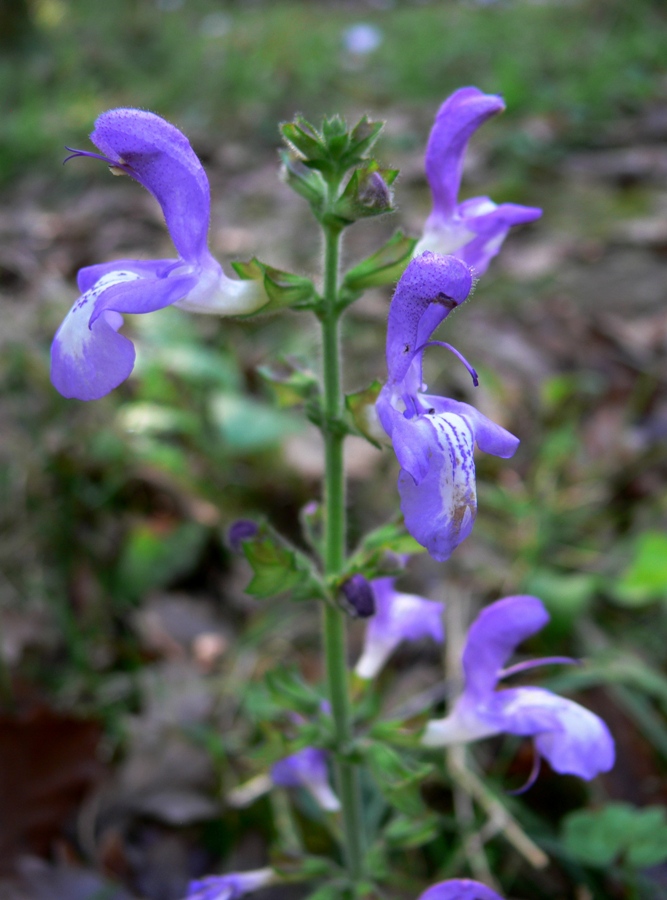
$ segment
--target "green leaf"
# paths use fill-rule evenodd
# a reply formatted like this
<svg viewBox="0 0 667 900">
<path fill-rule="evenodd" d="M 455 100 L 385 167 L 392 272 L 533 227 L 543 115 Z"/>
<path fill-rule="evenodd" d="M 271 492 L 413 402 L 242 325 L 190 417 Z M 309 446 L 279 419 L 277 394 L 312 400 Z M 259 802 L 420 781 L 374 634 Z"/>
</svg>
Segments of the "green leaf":
<svg viewBox="0 0 667 900">
<path fill-rule="evenodd" d="M 319 396 L 319 381 L 318 376 L 293 357 L 284 357 L 275 363 L 258 367 L 257 372 L 269 384 L 278 404 L 279 408 L 291 408 L 315 399 Z"/>
<path fill-rule="evenodd" d="M 391 845 L 404 848 L 422 846 L 437 837 L 441 829 L 439 818 L 434 814 L 429 814 L 425 817 L 415 819 L 400 815 L 391 820 L 384 832 L 385 839 Z"/>
<path fill-rule="evenodd" d="M 375 407 L 375 403 L 382 387 L 382 382 L 376 379 L 366 389 L 345 395 L 345 405 L 352 423 L 357 433 L 365 438 L 374 446 L 380 449 L 381 445 L 376 437 L 381 430 Z"/>
<path fill-rule="evenodd" d="M 589 865 L 603 867 L 622 859 L 632 867 L 646 867 L 667 861 L 667 812 L 664 807 L 637 808 L 627 803 L 615 802 L 595 811 L 576 811 L 566 817 L 563 824 L 563 842 L 568 852 L 580 861 Z"/>
<path fill-rule="evenodd" d="M 410 260 L 417 243 L 417 239 L 407 237 L 399 230 L 383 247 L 348 271 L 344 277 L 342 284 L 342 290 L 357 294 L 371 287 L 395 283 L 402 274 Z"/>
<path fill-rule="evenodd" d="M 247 593 L 260 598 L 275 596 L 290 591 L 293 599 L 306 599 L 323 598 L 327 596 L 325 588 L 310 559 L 291 545 L 267 524 L 263 523 L 259 527 L 256 535 L 243 541 L 243 551 L 254 572 L 254 577 L 246 588 Z"/>
<path fill-rule="evenodd" d="M 646 531 L 639 536 L 636 541 L 632 560 L 619 579 L 612 584 L 611 590 L 615 600 L 622 605 L 632 607 L 645 605 L 659 599 L 667 599 L 667 534 L 656 531 Z"/>
<path fill-rule="evenodd" d="M 227 450 L 238 453 L 249 453 L 261 451 L 277 444 L 288 435 L 299 432 L 303 427 L 303 423 L 285 411 L 279 410 L 267 403 L 252 397 L 226 393 L 216 393 L 211 397 L 209 407 L 212 422 L 217 427 L 225 442 Z"/>
<path fill-rule="evenodd" d="M 425 548 L 418 544 L 412 536 L 407 533 L 403 521 L 398 522 L 387 523 L 372 531 L 365 536 L 360 546 L 347 561 L 344 577 L 357 572 L 362 574 L 370 580 L 374 578 L 392 574 L 398 574 L 400 569 L 395 560 L 396 555 L 413 555 L 425 552 Z M 388 566 L 388 556 L 391 560 Z"/>
<path fill-rule="evenodd" d="M 143 522 L 132 529 L 127 535 L 117 570 L 117 589 L 120 595 L 135 601 L 151 590 L 168 585 L 171 581 L 187 573 L 197 561 L 209 532 L 205 527 L 193 522 L 181 523 L 165 531 L 163 523 Z"/>
<path fill-rule="evenodd" d="M 308 160 L 326 160 L 328 156 L 325 146 L 317 129 L 304 119 L 297 116 L 294 122 L 281 124 L 280 128 L 283 138 L 299 155 Z"/>
<path fill-rule="evenodd" d="M 581 573 L 566 573 L 544 568 L 534 571 L 526 578 L 523 587 L 526 593 L 533 594 L 541 598 L 556 622 L 565 627 L 572 627 L 589 608 L 595 594 L 599 580 L 596 575 Z"/>
<path fill-rule="evenodd" d="M 308 201 L 317 218 L 319 218 L 327 197 L 327 189 L 325 180 L 320 173 L 307 166 L 302 159 L 282 149 L 279 153 L 282 162 L 281 177 L 294 191 Z"/>
<path fill-rule="evenodd" d="M 275 668 L 266 673 L 265 680 L 267 686 L 274 699 L 279 705 L 292 711 L 301 713 L 308 718 L 321 712 L 323 697 L 310 686 L 304 682 L 297 668 Z"/>
<path fill-rule="evenodd" d="M 246 319 L 257 315 L 273 312 L 283 308 L 308 309 L 313 307 L 317 298 L 317 294 L 313 283 L 308 278 L 281 270 L 263 263 L 256 258 L 252 258 L 249 262 L 235 262 L 231 264 L 239 276 L 245 280 L 261 281 L 269 301 L 252 313 L 238 317 Z"/>
<path fill-rule="evenodd" d="M 350 137 L 350 146 L 347 155 L 343 161 L 353 165 L 362 160 L 372 148 L 376 142 L 385 124 L 383 121 L 371 121 L 365 114 L 352 130 Z"/>
<path fill-rule="evenodd" d="M 363 749 L 372 774 L 382 794 L 389 803 L 407 816 L 417 816 L 424 811 L 424 805 L 418 787 L 432 771 L 433 766 L 429 764 L 408 764 L 395 750 L 383 744 L 372 742 Z"/>
</svg>

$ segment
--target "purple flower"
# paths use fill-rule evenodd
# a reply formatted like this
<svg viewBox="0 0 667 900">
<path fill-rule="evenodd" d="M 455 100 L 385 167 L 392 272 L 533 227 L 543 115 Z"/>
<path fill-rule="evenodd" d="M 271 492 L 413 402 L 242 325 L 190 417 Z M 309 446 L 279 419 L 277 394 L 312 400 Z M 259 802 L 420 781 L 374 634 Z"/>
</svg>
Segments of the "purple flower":
<svg viewBox="0 0 667 900">
<path fill-rule="evenodd" d="M 476 881 L 465 879 L 453 879 L 434 885 L 421 894 L 418 900 L 504 900 L 497 893 L 487 886 Z"/>
<path fill-rule="evenodd" d="M 487 197 L 472 198 L 461 203 L 457 203 L 467 142 L 476 129 L 490 117 L 505 109 L 501 96 L 485 94 L 475 87 L 466 87 L 458 90 L 443 103 L 436 117 L 427 146 L 425 163 L 426 173 L 433 197 L 433 210 L 426 222 L 423 236 L 416 248 L 415 255 L 430 250 L 444 254 L 453 254 L 473 268 L 476 276 L 483 275 L 491 259 L 498 253 L 509 230 L 514 225 L 531 222 L 541 216 L 541 210 L 510 203 L 497 205 Z"/>
<path fill-rule="evenodd" d="M 505 732 L 534 738 L 537 756 L 546 758 L 554 771 L 589 779 L 612 768 L 614 761 L 614 743 L 606 725 L 600 718 L 578 704 L 542 688 L 524 687 L 496 690 L 497 682 L 506 675 L 548 662 L 572 662 L 562 658 L 540 659 L 504 670 L 504 666 L 517 645 L 546 625 L 550 617 L 539 598 L 521 595 L 505 598 L 485 608 L 471 626 L 463 655 L 465 689 L 446 718 L 429 722 L 423 740 L 427 746 L 438 746 L 471 741 Z"/>
<path fill-rule="evenodd" d="M 246 894 L 257 890 L 275 881 L 275 875 L 271 867 L 242 873 L 232 873 L 221 876 L 211 876 L 193 881 L 188 885 L 188 893 L 185 900 L 238 900 Z"/>
<path fill-rule="evenodd" d="M 414 641 L 431 638 L 441 645 L 444 639 L 442 617 L 444 603 L 431 601 L 416 595 L 397 592 L 394 588 L 395 578 L 382 578 L 371 581 L 375 596 L 376 612 L 367 625 L 362 654 L 355 668 L 356 675 L 365 679 L 371 679 L 379 672 L 390 655 L 403 640 Z"/>
<path fill-rule="evenodd" d="M 82 268 L 77 275 L 81 294 L 56 333 L 51 352 L 51 380 L 58 391 L 66 397 L 91 400 L 104 396 L 128 377 L 134 366 L 135 352 L 132 342 L 118 333 L 125 313 L 147 313 L 173 304 L 191 312 L 231 315 L 250 313 L 269 301 L 255 282 L 229 279 L 207 249 L 210 208 L 209 185 L 204 169 L 183 133 L 155 114 L 137 109 L 117 109 L 104 112 L 97 120 L 90 139 L 103 152 L 74 151 L 72 156 L 88 156 L 105 160 L 114 174 L 127 174 L 144 186 L 159 202 L 179 258 L 152 261 L 118 260 Z"/>
<path fill-rule="evenodd" d="M 340 803 L 330 786 L 327 762 L 327 754 L 322 750 L 311 747 L 307 747 L 274 764 L 270 773 L 273 783 L 278 786 L 288 788 L 305 788 L 313 797 L 321 808 L 328 812 L 337 812 L 340 808 Z"/>
<path fill-rule="evenodd" d="M 432 332 L 469 294 L 473 282 L 469 266 L 452 256 L 441 256 L 427 251 L 411 261 L 398 283 L 389 311 L 387 342 L 388 379 L 377 400 L 376 409 L 384 429 L 391 439 L 401 468 L 398 485 L 407 530 L 438 561 L 445 561 L 472 530 L 476 512 L 476 491 L 473 452 L 475 442 L 485 452 L 505 458 L 512 457 L 519 440 L 466 403 L 426 394 L 422 379 L 422 356 L 425 348 L 437 344 L 450 350 L 467 366 L 476 384 L 476 373 L 459 353 L 447 344 L 429 341 Z"/>
<path fill-rule="evenodd" d="M 345 605 L 350 614 L 355 617 L 364 618 L 368 618 L 374 616 L 376 609 L 375 595 L 371 584 L 364 576 L 359 573 L 355 573 L 341 585 L 341 592 L 345 599 Z"/>
</svg>

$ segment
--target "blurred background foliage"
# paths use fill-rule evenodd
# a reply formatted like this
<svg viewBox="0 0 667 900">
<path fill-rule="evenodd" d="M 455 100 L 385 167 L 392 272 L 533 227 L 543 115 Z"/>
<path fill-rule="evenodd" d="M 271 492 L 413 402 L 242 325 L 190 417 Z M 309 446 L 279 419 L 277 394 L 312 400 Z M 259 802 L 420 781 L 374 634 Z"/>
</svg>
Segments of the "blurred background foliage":
<svg viewBox="0 0 667 900">
<path fill-rule="evenodd" d="M 590 663 L 542 682 L 579 698 L 608 720 L 620 748 L 615 772 L 589 786 L 547 773 L 511 811 L 556 860 L 546 872 L 534 872 L 496 835 L 486 849 L 510 896 L 618 898 L 665 896 L 665 768 L 667 764 L 667 466 L 664 455 L 667 432 L 667 14 L 660 0 L 570 0 L 566 2 L 215 2 L 211 0 L 5 0 L 0 9 L 0 299 L 4 316 L 0 340 L 0 605 L 5 713 L 0 722 L 0 772 L 10 772 L 23 746 L 52 746 L 25 784 L 0 774 L 2 801 L 25 812 L 0 832 L 0 861 L 9 863 L 28 850 L 52 861 L 56 843 L 78 861 L 121 879 L 134 896 L 177 900 L 187 879 L 210 868 L 261 865 L 293 816 L 311 852 L 328 848 L 326 832 L 308 800 L 262 799 L 243 810 L 222 802 L 229 791 L 267 766 L 286 742 L 268 727 L 277 703 L 261 680 L 268 670 L 296 662 L 308 683 L 320 678 L 316 610 L 279 601 L 261 604 L 243 594 L 250 572 L 225 546 L 224 530 L 237 517 L 261 513 L 302 546 L 298 512 L 319 493 L 320 446 L 297 412 L 278 403 L 257 367 L 288 357 L 317 368 L 317 331 L 304 315 L 220 322 L 167 310 L 126 323 L 140 354 L 132 380 L 97 404 L 59 398 L 48 382 L 48 349 L 53 332 L 74 299 L 77 268 L 116 257 L 168 256 L 172 251 L 159 212 L 138 186 L 82 159 L 61 168 L 64 145 L 85 148 L 96 115 L 119 104 L 149 108 L 172 120 L 189 135 L 213 183 L 212 249 L 226 262 L 256 254 L 271 264 L 316 274 L 319 249 L 305 208 L 277 178 L 278 123 L 299 112 L 314 120 L 337 110 L 350 120 L 365 112 L 388 119 L 378 156 L 401 169 L 395 218 L 354 226 L 347 246 L 350 261 L 369 253 L 398 226 L 418 235 L 429 208 L 422 153 L 434 112 L 449 92 L 467 83 L 504 95 L 508 110 L 474 137 L 463 191 L 544 207 L 542 222 L 511 237 L 465 309 L 447 322 L 447 336 L 481 371 L 476 395 L 453 363 L 431 350 L 426 366 L 432 388 L 474 403 L 522 437 L 522 448 L 512 462 L 479 457 L 480 517 L 474 534 L 444 571 L 421 556 L 405 579 L 405 588 L 436 598 L 467 596 L 467 613 L 504 593 L 533 592 L 545 599 L 554 620 L 530 652 L 584 655 Z M 456 838 L 450 784 L 442 771 L 423 789 L 423 800 L 449 835 L 400 849 L 403 897 L 417 896 L 415 885 L 467 870 L 464 846 Z M 394 457 L 354 440 L 349 454 L 352 540 L 396 512 Z M 384 374 L 383 336 L 389 293 L 375 290 L 347 316 L 346 387 L 357 390 Z M 434 647 L 399 652 L 373 703 L 386 711 L 442 677 Z M 515 741 L 495 741 L 474 750 L 497 791 L 519 783 L 530 765 Z M 45 900 L 77 895 L 73 884 L 42 895 L 54 871 L 33 869 L 20 875 Z M 80 827 L 81 799 L 93 790 L 98 808 L 90 834 Z M 369 818 L 381 818 L 385 807 L 369 785 Z M 85 725 L 89 730 L 72 746 L 60 734 Z M 55 770 L 68 800 L 50 788 Z"/>
</svg>

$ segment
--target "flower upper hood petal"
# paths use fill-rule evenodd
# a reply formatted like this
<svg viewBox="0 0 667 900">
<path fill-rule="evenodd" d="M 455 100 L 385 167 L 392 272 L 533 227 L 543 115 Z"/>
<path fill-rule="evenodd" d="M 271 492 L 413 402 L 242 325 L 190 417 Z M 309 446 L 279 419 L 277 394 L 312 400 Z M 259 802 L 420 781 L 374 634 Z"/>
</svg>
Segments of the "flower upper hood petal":
<svg viewBox="0 0 667 900">
<path fill-rule="evenodd" d="M 476 87 L 465 87 L 454 92 L 440 107 L 428 140 L 425 159 L 426 174 L 433 195 L 434 209 L 438 214 L 446 217 L 455 209 L 460 186 L 465 152 L 471 135 L 489 118 L 505 109 L 501 96 L 485 94 Z"/>
<path fill-rule="evenodd" d="M 429 324 L 430 332 L 447 317 L 452 310 L 465 301 L 472 287 L 472 274 L 470 268 L 458 259 L 426 252 L 411 261 L 400 278 L 390 306 L 387 335 L 387 363 L 390 382 L 399 382 L 404 378 L 419 347 L 421 319 L 430 307 L 435 311 L 429 314 L 435 318 Z"/>
<path fill-rule="evenodd" d="M 470 628 L 463 655 L 463 666 L 466 682 L 466 691 L 480 698 L 494 691 L 502 669 L 520 643 L 546 625 L 550 617 L 543 604 L 537 597 L 526 595 L 515 595 L 500 600 L 483 609 Z"/>
<path fill-rule="evenodd" d="M 199 261 L 207 252 L 207 238 L 210 215 L 210 195 L 208 178 L 188 139 L 175 127 L 154 113 L 132 108 L 108 110 L 97 118 L 91 140 L 111 161 L 145 187 L 159 202 L 174 244 L 180 256 L 188 262 Z"/>
</svg>

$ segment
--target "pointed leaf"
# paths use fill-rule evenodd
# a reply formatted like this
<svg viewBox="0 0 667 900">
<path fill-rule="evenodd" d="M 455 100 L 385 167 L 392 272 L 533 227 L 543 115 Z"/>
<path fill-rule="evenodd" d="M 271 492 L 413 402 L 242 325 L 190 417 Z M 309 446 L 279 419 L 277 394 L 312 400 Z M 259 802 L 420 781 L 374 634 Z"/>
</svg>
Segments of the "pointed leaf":
<svg viewBox="0 0 667 900">
<path fill-rule="evenodd" d="M 366 439 L 374 446 L 380 449 L 381 445 L 378 440 L 381 430 L 375 409 L 375 403 L 382 387 L 382 383 L 376 379 L 366 389 L 345 395 L 345 402 L 346 408 L 357 432 Z"/>
<path fill-rule="evenodd" d="M 343 280 L 343 289 L 352 292 L 357 293 L 371 287 L 392 284 L 400 277 L 411 258 L 418 239 L 407 237 L 399 230 L 383 247 L 348 271 Z"/>
<path fill-rule="evenodd" d="M 295 358 L 286 357 L 271 365 L 261 366 L 257 369 L 258 374 L 268 382 L 280 408 L 290 408 L 299 405 L 319 395 L 319 380 L 316 374 L 303 366 Z"/>
</svg>

